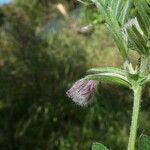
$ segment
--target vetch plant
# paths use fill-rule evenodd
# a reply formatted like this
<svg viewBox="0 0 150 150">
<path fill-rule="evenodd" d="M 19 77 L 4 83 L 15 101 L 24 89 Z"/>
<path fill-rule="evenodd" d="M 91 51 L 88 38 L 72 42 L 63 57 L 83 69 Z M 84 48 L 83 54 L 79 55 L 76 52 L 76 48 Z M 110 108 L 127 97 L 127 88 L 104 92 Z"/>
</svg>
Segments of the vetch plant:
<svg viewBox="0 0 150 150">
<path fill-rule="evenodd" d="M 111 67 L 92 68 L 87 71 L 88 75 L 83 78 L 75 83 L 72 87 L 67 93 L 67 94 L 73 101 L 82 106 L 87 105 L 91 102 L 91 97 L 94 90 L 99 82 L 104 82 L 110 84 L 114 84 L 126 87 L 132 90 L 134 94 L 132 118 L 131 123 L 129 139 L 127 150 L 136 150 L 136 145 L 138 122 L 138 118 L 140 110 L 141 99 L 142 91 L 146 83 L 150 81 L 150 71 L 148 65 L 148 61 L 150 54 L 150 0 L 90 0 L 95 4 L 102 15 L 109 30 L 115 42 L 124 61 L 123 69 Z M 150 150 L 150 138 L 142 134 L 139 139 L 139 143 L 138 148 L 140 150 Z M 133 50 L 138 53 L 139 57 L 139 61 L 137 63 L 134 67 L 129 58 L 129 50 Z M 106 147 L 99 143 L 94 143 L 92 149 L 93 150 L 108 150 Z"/>
</svg>

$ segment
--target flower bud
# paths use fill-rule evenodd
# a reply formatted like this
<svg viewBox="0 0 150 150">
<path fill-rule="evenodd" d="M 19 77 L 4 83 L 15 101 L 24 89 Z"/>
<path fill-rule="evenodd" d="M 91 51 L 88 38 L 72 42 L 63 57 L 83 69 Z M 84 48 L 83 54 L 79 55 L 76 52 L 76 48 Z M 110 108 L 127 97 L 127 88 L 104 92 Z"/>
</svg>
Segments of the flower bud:
<svg viewBox="0 0 150 150">
<path fill-rule="evenodd" d="M 98 82 L 93 80 L 89 80 L 81 79 L 79 80 L 73 84 L 73 86 L 68 90 L 66 94 L 67 94 L 67 96 L 71 98 L 73 101 L 79 105 L 84 106 L 86 106 L 91 103 L 91 98 L 94 91 L 96 87 Z"/>
</svg>

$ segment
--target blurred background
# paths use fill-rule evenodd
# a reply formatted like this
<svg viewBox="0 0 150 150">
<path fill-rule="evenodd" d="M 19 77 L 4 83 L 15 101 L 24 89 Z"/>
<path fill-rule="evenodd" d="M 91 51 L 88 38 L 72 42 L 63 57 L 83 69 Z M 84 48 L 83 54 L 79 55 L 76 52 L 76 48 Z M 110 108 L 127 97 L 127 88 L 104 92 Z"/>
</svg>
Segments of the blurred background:
<svg viewBox="0 0 150 150">
<path fill-rule="evenodd" d="M 115 66 L 122 67 L 122 61 L 112 39 L 104 25 L 104 22 L 101 16 L 97 11 L 94 5 L 88 1 L 80 2 L 73 0 L 0 0 L 0 150 L 90 150 L 93 142 L 100 142 L 113 150 L 122 150 L 126 148 L 127 144 L 131 117 L 132 105 L 132 92 L 126 89 L 111 85 L 100 84 L 94 95 L 94 101 L 89 107 L 83 108 L 75 104 L 66 96 L 66 92 L 73 83 L 84 76 L 88 68 L 102 66 Z M 138 134 L 150 134 L 150 92 L 149 94 L 150 87 L 149 84 L 143 93 L 143 100 L 141 108 L 140 121 Z"/>
</svg>

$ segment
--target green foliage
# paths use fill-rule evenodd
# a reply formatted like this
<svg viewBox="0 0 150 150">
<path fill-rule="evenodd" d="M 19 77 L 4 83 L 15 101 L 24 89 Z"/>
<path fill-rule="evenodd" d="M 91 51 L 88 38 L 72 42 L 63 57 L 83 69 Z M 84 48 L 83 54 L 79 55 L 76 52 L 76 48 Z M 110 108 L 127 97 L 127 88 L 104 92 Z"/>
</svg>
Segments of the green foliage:
<svg viewBox="0 0 150 150">
<path fill-rule="evenodd" d="M 149 35 L 150 5 L 149 1 L 142 1 L 142 0 L 133 2 L 136 10 L 140 17 L 140 20 L 138 16 L 139 24 L 136 18 L 132 19 L 125 24 L 125 19 L 129 18 L 131 12 L 132 0 L 127 0 L 124 4 L 123 0 L 116 1 L 114 0 L 92 0 L 97 7 L 99 11 L 101 11 L 107 25 L 113 37 L 115 42 L 119 49 L 120 53 L 124 59 L 128 64 L 124 67 L 126 67 L 127 73 L 123 75 L 123 71 L 121 72 L 114 68 L 98 68 L 90 69 L 91 73 L 84 78 L 88 80 L 95 80 L 100 82 L 111 83 L 129 87 L 133 90 L 134 94 L 133 108 L 129 139 L 128 146 L 127 150 L 135 150 L 136 139 L 137 133 L 138 119 L 140 108 L 140 104 L 142 92 L 143 85 L 146 84 L 144 80 L 150 77 L 146 75 L 149 71 L 148 64 L 149 48 L 147 43 L 149 40 Z M 131 48 L 139 53 L 140 57 L 140 64 L 136 64 L 135 70 L 133 67 L 128 58 L 129 54 L 128 48 Z M 147 147 L 147 143 L 144 143 L 143 138 L 141 141 L 141 149 L 147 149 L 143 147 L 145 146 L 148 150 L 150 147 Z M 144 27 L 143 32 L 140 26 Z M 144 36 L 144 31 L 147 31 Z M 100 147 L 96 149 L 101 149 Z"/>
<path fill-rule="evenodd" d="M 132 48 L 138 52 L 140 54 L 144 54 L 148 55 L 149 51 L 147 47 L 146 48 L 147 41 L 146 43 L 146 38 L 138 31 L 136 27 L 132 26 L 134 27 L 130 26 L 132 27 L 127 29 L 128 35 L 128 39 L 130 43 L 130 45 L 132 45 L 131 49 Z"/>
<path fill-rule="evenodd" d="M 114 73 L 124 76 L 128 75 L 127 74 L 127 72 L 125 70 L 113 67 L 100 67 L 96 68 L 92 68 L 87 71 L 88 74 L 102 73 Z"/>
<path fill-rule="evenodd" d="M 43 39 L 42 35 L 37 33 L 37 29 L 34 23 L 30 22 L 30 17 L 23 18 L 24 10 L 21 9 L 19 14 L 12 10 L 7 13 L 6 24 L 9 25 L 7 30 L 1 30 L 0 34 L 1 38 L 0 43 L 1 47 L 0 58 L 4 65 L 0 70 L 0 82 L 1 86 L 0 95 L 0 117 L 2 121 L 0 123 L 0 146 L 2 150 L 9 149 L 31 150 L 36 149 L 44 150 L 46 148 L 52 150 L 69 150 L 71 149 L 76 150 L 80 149 L 82 150 L 91 149 L 92 141 L 105 140 L 107 145 L 112 145 L 117 138 L 117 141 L 111 149 L 123 149 L 126 142 L 126 131 L 128 127 L 127 124 L 123 125 L 129 117 L 121 100 L 117 103 L 111 102 L 110 99 L 122 99 L 122 91 L 120 91 L 120 95 L 115 94 L 105 97 L 108 87 L 101 90 L 101 94 L 96 96 L 95 101 L 99 101 L 99 105 L 93 104 L 93 107 L 82 109 L 69 101 L 65 93 L 72 83 L 82 76 L 85 75 L 86 69 L 98 62 L 101 64 L 107 64 L 110 57 L 112 57 L 112 61 L 116 64 L 115 59 L 116 53 L 111 53 L 114 46 L 103 26 L 101 27 L 97 27 L 94 34 L 90 37 L 85 37 L 77 35 L 73 32 L 65 29 L 55 34 L 50 34 L 48 39 Z M 108 59 L 103 59 L 103 57 L 107 52 L 110 51 Z M 120 105 L 126 113 L 123 118 L 123 112 L 120 112 Z M 99 49 L 99 44 L 103 42 L 103 46 Z M 121 139 L 119 135 L 124 135 L 125 139 Z M 101 131 L 97 134 L 97 127 Z M 105 108 L 110 108 L 108 113 Z M 91 39 L 96 42 L 90 43 Z M 86 61 L 93 59 L 93 62 Z M 109 118 L 110 123 L 106 123 Z M 124 126 L 124 130 L 122 132 L 122 126 Z M 112 136 L 109 136 L 109 132 L 111 132 Z M 110 128 L 108 133 L 107 127 Z M 118 113 L 114 121 L 114 117 Z M 118 122 L 121 118 L 122 122 Z M 93 48 L 96 51 L 92 52 Z M 108 141 L 108 136 L 111 137 Z M 103 34 L 105 36 L 101 38 Z M 115 110 L 110 107 L 115 108 Z"/>
<path fill-rule="evenodd" d="M 94 143 L 92 147 L 92 150 L 108 150 L 105 146 L 99 143 Z"/>
<path fill-rule="evenodd" d="M 125 18 L 127 18 L 128 12 L 130 8 L 131 2 L 131 0 L 128 0 L 125 4 L 123 0 L 121 1 L 112 1 L 108 0 L 104 1 L 98 0 L 92 0 L 98 8 L 100 12 L 102 12 L 103 15 L 107 25 L 117 45 L 122 56 L 126 61 L 127 57 L 127 54 L 128 50 L 126 45 L 123 39 L 123 36 L 121 32 L 120 33 L 122 25 L 124 24 Z"/>
<path fill-rule="evenodd" d="M 139 150 L 149 150 L 150 148 L 150 137 L 146 136 L 147 135 L 142 135 L 139 140 Z"/>
<path fill-rule="evenodd" d="M 134 18 L 130 19 L 127 23 L 124 24 L 123 29 L 124 31 L 125 29 L 125 38 L 127 41 L 128 47 L 136 51 L 140 54 L 149 55 L 149 48 L 148 44 L 149 40 L 149 34 L 150 28 L 149 30 L 150 7 L 149 8 L 150 2 L 148 1 L 137 1 L 135 0 L 134 3 L 134 12 L 131 16 L 136 18 Z"/>
<path fill-rule="evenodd" d="M 54 34 L 50 33 L 46 39 L 39 33 L 39 29 L 46 20 L 47 15 L 53 11 L 55 6 L 56 1 L 47 0 L 50 2 L 49 8 L 44 6 L 46 0 L 38 1 L 22 1 L 14 4 L 3 6 L 2 11 L 3 17 L 0 32 L 0 84 L 1 88 L 0 93 L 0 150 L 34 150 L 32 149 L 40 150 L 50 149 L 51 150 L 85 150 L 90 149 L 93 141 L 103 141 L 113 150 L 120 150 L 125 149 L 128 139 L 128 134 L 130 118 L 131 102 L 131 93 L 125 89 L 118 89 L 117 86 L 108 86 L 104 84 L 100 84 L 98 88 L 99 93 L 95 93 L 94 103 L 90 107 L 82 109 L 69 101 L 66 96 L 65 92 L 75 80 L 85 75 L 86 69 L 90 67 L 98 64 L 106 66 L 112 64 L 115 66 L 120 64 L 120 58 L 117 52 L 113 51 L 115 47 L 108 33 L 103 26 L 95 26 L 95 33 L 89 37 L 84 37 L 76 34 L 67 28 Z M 143 125 L 140 128 L 140 132 L 144 128 L 146 133 L 149 133 L 149 101 L 147 101 L 144 113 L 147 117 L 141 117 Z M 98 69 L 90 70 L 94 73 Z M 148 96 L 143 100 L 149 100 Z"/>
<path fill-rule="evenodd" d="M 129 87 L 130 89 L 131 85 L 129 81 L 128 82 L 127 73 L 123 70 L 111 67 L 110 68 L 108 67 L 105 68 L 95 68 L 95 69 L 93 68 L 88 71 L 90 74 L 91 75 L 87 75 L 85 78 L 85 79 L 92 80 L 96 80 L 101 82 L 110 83 L 123 86 L 125 87 Z"/>
<path fill-rule="evenodd" d="M 14 13 L 15 10 L 11 10 L 10 15 L 6 19 L 5 24 L 9 25 L 7 29 L 1 31 L 1 52 L 0 54 L 1 60 L 4 64 L 0 71 L 0 80 L 1 86 L 0 95 L 1 107 L 0 114 L 4 121 L 0 123 L 1 132 L 0 133 L 0 145 L 1 149 L 45 149 L 46 146 L 49 149 L 69 149 L 73 143 L 73 137 L 76 136 L 72 132 L 79 133 L 80 129 L 75 127 L 71 128 L 71 115 L 74 119 L 74 123 L 78 122 L 82 122 L 82 119 L 74 117 L 76 111 L 70 108 L 75 107 L 68 101 L 65 95 L 65 91 L 68 87 L 69 83 L 83 75 L 86 69 L 86 58 L 85 60 L 86 53 L 80 44 L 78 39 L 65 40 L 68 35 L 67 33 L 62 37 L 59 33 L 55 35 L 49 40 L 41 38 L 42 36 L 36 32 L 35 22 L 33 25 L 27 15 L 26 21 L 22 16 L 22 12 L 18 13 Z M 82 116 L 84 116 L 84 112 L 78 110 Z M 68 130 L 73 131 L 68 133 Z"/>
<path fill-rule="evenodd" d="M 139 22 L 145 35 L 149 38 L 150 36 L 150 26 L 149 28 L 150 20 L 150 1 L 148 0 L 143 0 L 145 1 L 141 0 L 134 0 L 134 4 L 136 8 L 136 11 L 137 15 L 136 13 Z"/>
</svg>

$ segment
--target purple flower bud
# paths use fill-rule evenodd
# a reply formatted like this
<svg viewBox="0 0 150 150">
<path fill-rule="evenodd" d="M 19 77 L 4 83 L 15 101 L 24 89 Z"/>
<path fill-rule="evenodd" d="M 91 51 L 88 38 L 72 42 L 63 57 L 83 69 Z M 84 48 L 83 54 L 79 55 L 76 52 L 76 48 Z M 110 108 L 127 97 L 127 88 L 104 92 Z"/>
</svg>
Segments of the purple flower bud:
<svg viewBox="0 0 150 150">
<path fill-rule="evenodd" d="M 91 103 L 91 98 L 92 94 L 95 89 L 97 85 L 97 81 L 91 80 L 79 79 L 81 80 L 79 80 L 76 82 L 74 84 L 67 92 L 67 96 L 71 98 L 73 101 L 79 105 L 84 106 L 89 105 L 87 104 Z"/>
</svg>

